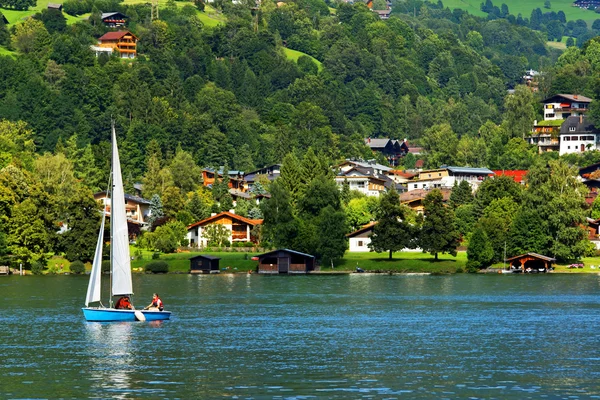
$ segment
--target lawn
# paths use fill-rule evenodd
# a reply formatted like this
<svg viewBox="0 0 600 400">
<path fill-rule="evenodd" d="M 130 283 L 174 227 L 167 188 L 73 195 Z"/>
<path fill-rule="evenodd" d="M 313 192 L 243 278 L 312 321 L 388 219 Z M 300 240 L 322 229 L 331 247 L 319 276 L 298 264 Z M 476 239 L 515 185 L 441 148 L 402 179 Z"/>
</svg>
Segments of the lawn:
<svg viewBox="0 0 600 400">
<path fill-rule="evenodd" d="M 342 260 L 333 268 L 327 265 L 321 266 L 321 272 L 353 272 L 358 267 L 368 272 L 419 273 L 452 273 L 464 271 L 467 260 L 466 252 L 460 250 L 456 257 L 446 254 L 440 254 L 437 262 L 430 253 L 412 252 L 398 252 L 393 254 L 393 260 L 388 260 L 388 253 L 377 253 L 369 252 L 353 253 L 347 252 Z M 208 251 L 204 252 L 183 252 L 160 255 L 158 260 L 167 262 L 170 273 L 188 273 L 190 268 L 190 258 L 200 254 L 220 257 L 220 267 L 222 272 L 241 273 L 256 270 L 257 262 L 250 259 L 262 252 L 246 252 L 239 248 L 239 251 L 229 252 Z M 572 269 L 565 265 L 555 265 L 555 272 L 560 273 L 578 274 L 585 273 L 600 273 L 600 257 L 589 257 L 582 260 L 584 267 Z M 133 272 L 143 272 L 145 265 L 153 261 L 153 252 L 145 250 L 139 251 L 136 247 L 130 246 L 130 255 L 135 258 L 132 262 Z M 69 261 L 59 256 L 54 256 L 49 260 L 47 273 L 64 273 L 69 272 Z M 504 266 L 502 262 L 492 266 L 492 268 L 500 269 Z M 85 266 L 88 271 L 92 268 L 89 263 Z"/>
<path fill-rule="evenodd" d="M 296 62 L 297 62 L 299 57 L 302 56 L 306 56 L 312 59 L 317 65 L 319 71 L 323 70 L 322 69 L 322 64 L 320 61 L 313 57 L 305 53 L 287 48 L 283 48 L 285 54 L 287 58 Z"/>
<path fill-rule="evenodd" d="M 510 13 L 516 16 L 521 13 L 523 18 L 530 18 L 531 12 L 536 8 L 540 8 L 543 13 L 552 11 L 557 12 L 561 10 L 565 13 L 567 21 L 581 19 L 585 20 L 590 28 L 592 22 L 600 17 L 592 11 L 587 10 L 583 10 L 577 7 L 572 6 L 573 0 L 551 0 L 551 9 L 545 9 L 544 4 L 545 0 L 492 0 L 494 5 L 500 7 L 502 3 L 507 5 Z M 472 14 L 480 16 L 488 15 L 480 10 L 481 0 L 442 0 L 444 6 L 452 9 L 456 8 L 460 8 Z M 393 3 L 397 7 L 402 7 L 402 2 Z"/>
</svg>

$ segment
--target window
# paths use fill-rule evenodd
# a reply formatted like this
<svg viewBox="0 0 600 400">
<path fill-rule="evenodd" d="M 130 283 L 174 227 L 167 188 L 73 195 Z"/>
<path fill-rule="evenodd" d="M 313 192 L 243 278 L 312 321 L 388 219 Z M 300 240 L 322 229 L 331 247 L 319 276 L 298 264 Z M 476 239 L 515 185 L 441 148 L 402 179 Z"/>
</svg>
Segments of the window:
<svg viewBox="0 0 600 400">
<path fill-rule="evenodd" d="M 578 137 L 576 136 L 571 136 L 571 140 L 573 141 L 577 141 L 578 139 Z"/>
<path fill-rule="evenodd" d="M 549 113 L 551 114 L 546 114 L 546 118 L 554 118 L 555 116 L 555 114 L 553 113 Z"/>
<path fill-rule="evenodd" d="M 418 188 L 418 184 L 414 184 L 414 188 L 417 189 Z"/>
<path fill-rule="evenodd" d="M 441 177 L 443 175 L 440 173 L 437 175 Z"/>
<path fill-rule="evenodd" d="M 574 132 L 576 129 L 576 127 L 574 126 L 570 126 L 569 129 L 570 132 Z"/>
<path fill-rule="evenodd" d="M 565 136 L 564 139 L 566 141 L 570 141 L 570 137 L 569 136 Z"/>
<path fill-rule="evenodd" d="M 365 187 L 365 182 L 363 181 L 359 181 L 361 182 L 357 182 L 357 187 L 360 189 L 364 189 Z"/>
<path fill-rule="evenodd" d="M 569 150 L 572 148 L 569 146 L 566 148 Z"/>
<path fill-rule="evenodd" d="M 363 241 L 358 241 L 358 247 L 363 247 L 364 245 Z"/>
</svg>

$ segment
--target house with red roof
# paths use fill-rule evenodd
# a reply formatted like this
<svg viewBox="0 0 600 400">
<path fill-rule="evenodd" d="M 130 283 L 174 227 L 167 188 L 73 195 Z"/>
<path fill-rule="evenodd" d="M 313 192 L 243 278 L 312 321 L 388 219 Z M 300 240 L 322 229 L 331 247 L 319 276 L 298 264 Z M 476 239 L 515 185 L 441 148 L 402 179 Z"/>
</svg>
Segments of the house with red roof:
<svg viewBox="0 0 600 400">
<path fill-rule="evenodd" d="M 128 31 L 117 31 L 115 32 L 109 32 L 98 39 L 98 46 L 92 46 L 92 50 L 96 51 L 96 56 L 103 52 L 112 53 L 117 52 L 120 58 L 136 58 L 136 46 L 138 39 L 135 35 Z"/>
<path fill-rule="evenodd" d="M 187 237 L 190 247 L 207 247 L 209 239 L 207 232 L 207 228 L 210 232 L 210 227 L 216 225 L 222 225 L 228 232 L 228 240 L 230 243 L 237 242 L 252 242 L 257 243 L 258 239 L 253 234 L 253 228 L 258 225 L 262 225 L 263 219 L 249 219 L 236 214 L 230 210 L 216 214 L 214 214 L 207 218 L 192 224 L 187 227 Z"/>
</svg>

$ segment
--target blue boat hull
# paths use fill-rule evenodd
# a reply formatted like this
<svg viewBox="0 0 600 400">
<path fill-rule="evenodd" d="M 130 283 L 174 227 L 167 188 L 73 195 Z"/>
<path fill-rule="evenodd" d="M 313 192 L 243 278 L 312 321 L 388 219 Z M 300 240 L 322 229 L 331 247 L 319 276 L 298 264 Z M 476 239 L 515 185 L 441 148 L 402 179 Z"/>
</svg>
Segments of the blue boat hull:
<svg viewBox="0 0 600 400">
<path fill-rule="evenodd" d="M 132 322 L 137 321 L 135 314 L 136 311 L 141 311 L 145 317 L 147 321 L 151 321 L 166 320 L 170 319 L 171 313 L 170 311 L 160 311 L 138 310 L 126 310 L 106 308 L 100 308 L 88 307 L 86 308 L 82 308 L 86 321 L 93 322 L 125 322 L 129 321 Z"/>
</svg>

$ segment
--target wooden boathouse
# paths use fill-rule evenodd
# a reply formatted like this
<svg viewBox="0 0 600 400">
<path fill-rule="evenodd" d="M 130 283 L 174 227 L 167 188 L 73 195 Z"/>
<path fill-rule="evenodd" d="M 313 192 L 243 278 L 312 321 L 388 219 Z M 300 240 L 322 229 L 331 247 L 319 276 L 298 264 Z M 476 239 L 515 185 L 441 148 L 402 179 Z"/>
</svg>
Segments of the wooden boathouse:
<svg viewBox="0 0 600 400">
<path fill-rule="evenodd" d="M 552 264 L 557 259 L 531 252 L 506 259 L 510 266 L 511 270 L 518 272 L 547 272 L 551 268 Z"/>
<path fill-rule="evenodd" d="M 259 262 L 258 267 L 258 273 L 267 274 L 291 274 L 306 273 L 315 270 L 315 257 L 311 255 L 288 249 L 279 249 L 277 250 L 262 254 L 257 256 Z"/>
<path fill-rule="evenodd" d="M 219 262 L 220 258 L 208 255 L 200 255 L 190 258 L 190 274 L 204 274 L 219 273 Z"/>
</svg>

